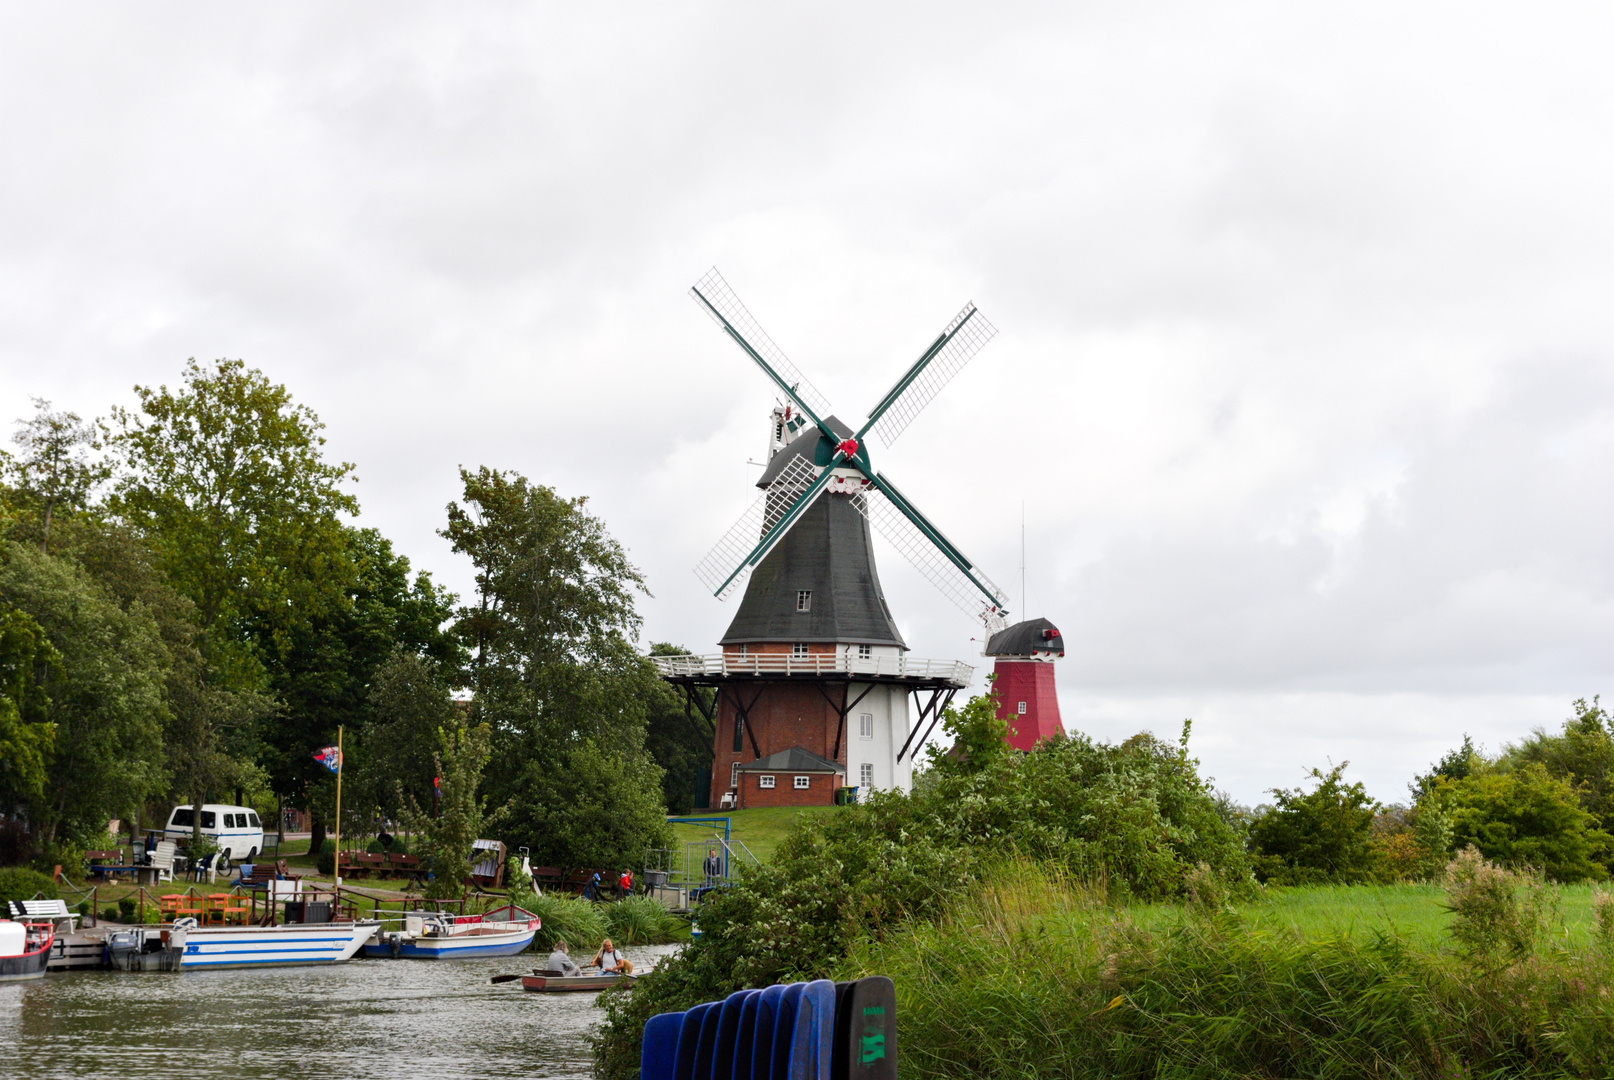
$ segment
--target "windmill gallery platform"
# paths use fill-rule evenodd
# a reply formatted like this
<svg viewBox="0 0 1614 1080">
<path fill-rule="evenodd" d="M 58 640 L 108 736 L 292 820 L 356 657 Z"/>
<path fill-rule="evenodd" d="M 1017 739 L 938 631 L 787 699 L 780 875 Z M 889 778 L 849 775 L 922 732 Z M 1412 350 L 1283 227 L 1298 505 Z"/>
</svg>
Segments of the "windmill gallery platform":
<svg viewBox="0 0 1614 1080">
<path fill-rule="evenodd" d="M 768 450 L 756 500 L 695 570 L 719 599 L 745 584 L 743 599 L 714 656 L 654 656 L 662 678 L 683 689 L 688 709 L 699 708 L 710 726 L 713 753 L 708 805 L 828 805 L 840 787 L 908 789 L 912 784 L 913 759 L 954 695 L 969 685 L 974 668 L 957 661 L 912 659 L 885 601 L 875 564 L 871 535 L 877 531 L 958 606 L 995 632 L 1005 626 L 1006 597 L 871 463 L 865 436 L 876 433 L 888 447 L 926 404 L 996 332 L 970 303 L 957 314 L 854 431 L 828 412 L 827 403 L 764 332 L 714 269 L 691 290 L 695 299 L 784 396 L 769 417 Z"/>
</svg>

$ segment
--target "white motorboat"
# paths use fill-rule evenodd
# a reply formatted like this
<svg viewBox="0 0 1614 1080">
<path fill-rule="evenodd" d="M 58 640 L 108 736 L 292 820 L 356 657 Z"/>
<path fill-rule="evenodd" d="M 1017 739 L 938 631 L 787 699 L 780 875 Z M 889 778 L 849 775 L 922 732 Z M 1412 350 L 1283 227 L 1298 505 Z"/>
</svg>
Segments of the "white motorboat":
<svg viewBox="0 0 1614 1080">
<path fill-rule="evenodd" d="M 448 959 L 514 955 L 523 951 L 530 945 L 541 924 L 537 916 L 511 906 L 504 909 L 525 918 L 490 919 L 485 916 L 455 916 L 439 913 L 410 914 L 404 917 L 402 931 L 380 931 L 364 948 L 365 957 L 379 958 Z"/>
<path fill-rule="evenodd" d="M 379 923 L 370 921 L 294 924 L 267 927 L 235 926 L 204 927 L 184 918 L 167 927 L 134 929 L 112 933 L 107 939 L 107 957 L 111 966 L 120 970 L 159 970 L 285 966 L 308 966 L 337 963 L 351 959 L 377 931 Z"/>
</svg>

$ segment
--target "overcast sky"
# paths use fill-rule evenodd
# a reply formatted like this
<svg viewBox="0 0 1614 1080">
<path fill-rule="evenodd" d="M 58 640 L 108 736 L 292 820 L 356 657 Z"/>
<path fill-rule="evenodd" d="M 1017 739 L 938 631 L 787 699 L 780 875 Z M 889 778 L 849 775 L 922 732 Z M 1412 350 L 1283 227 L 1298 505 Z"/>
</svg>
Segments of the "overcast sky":
<svg viewBox="0 0 1614 1080">
<path fill-rule="evenodd" d="M 751 4 L 37 5 L 0 6 L 0 418 L 28 415 L 32 395 L 90 416 L 132 401 L 132 384 L 175 383 L 186 358 L 241 357 L 287 387 L 326 422 L 332 456 L 356 463 L 363 515 L 418 566 L 463 593 L 471 572 L 436 534 L 462 465 L 514 469 L 567 495 L 584 494 L 648 576 L 644 637 L 711 652 L 734 607 L 706 596 L 690 569 L 752 499 L 773 394 L 686 294 L 714 263 L 784 350 L 854 424 L 967 299 L 1001 332 L 877 464 L 1020 604 L 1021 508 L 1025 506 L 1027 614 L 1054 619 L 1070 649 L 1057 671 L 1066 725 L 1114 740 L 1144 728 L 1172 738 L 1188 716 L 1205 770 L 1247 803 L 1334 759 L 1387 800 L 1467 731 L 1491 747 L 1567 716 L 1571 699 L 1614 690 L 1614 198 L 1614 15 L 1596 5 L 830 4 Z M 890 550 L 879 549 L 881 579 L 915 656 L 969 659 L 981 632 Z"/>
</svg>

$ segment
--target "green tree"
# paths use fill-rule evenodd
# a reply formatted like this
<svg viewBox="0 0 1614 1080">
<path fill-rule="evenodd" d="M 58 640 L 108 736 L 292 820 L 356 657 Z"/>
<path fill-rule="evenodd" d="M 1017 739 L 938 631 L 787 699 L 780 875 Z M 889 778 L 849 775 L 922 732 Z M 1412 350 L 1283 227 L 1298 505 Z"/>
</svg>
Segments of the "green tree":
<svg viewBox="0 0 1614 1080">
<path fill-rule="evenodd" d="M 1566 781 L 1576 790 L 1581 806 L 1597 818 L 1599 829 L 1614 832 L 1614 719 L 1600 704 L 1600 698 L 1595 697 L 1589 702 L 1582 698 L 1573 703 L 1574 715 L 1564 722 L 1562 732 L 1554 736 L 1538 728 L 1518 746 L 1508 748 L 1498 765 L 1504 769 L 1535 763 L 1542 765 L 1550 776 Z"/>
<path fill-rule="evenodd" d="M 436 665 L 416 652 L 397 646 L 376 671 L 368 695 L 367 715 L 360 733 L 361 751 L 354 772 L 355 794 L 377 807 L 387 816 L 396 818 L 406 804 L 430 805 L 439 732 L 457 726 L 459 720 L 447 687 Z"/>
<path fill-rule="evenodd" d="M 409 560 L 395 553 L 387 540 L 374 530 L 346 528 L 341 532 L 344 548 L 340 562 L 351 572 L 335 602 L 277 638 L 269 624 L 252 623 L 265 645 L 261 650 L 270 686 L 285 705 L 280 719 L 264 736 L 261 754 L 275 789 L 286 801 L 313 809 L 313 840 L 323 842 L 327 822 L 324 807 L 334 804 L 334 797 L 314 797 L 323 786 L 335 787 L 329 773 L 311 758 L 312 749 L 336 742 L 338 726 L 346 728 L 354 752 L 347 757 L 361 774 L 372 775 L 367 763 L 374 754 L 384 760 L 389 748 L 364 735 L 371 718 L 369 701 L 377 671 L 397 649 L 428 659 L 443 679 L 455 679 L 462 658 L 455 640 L 441 628 L 451 613 L 454 596 L 437 588 L 425 571 L 411 577 Z M 376 805 L 344 798 L 344 814 L 369 815 Z M 385 784 L 385 805 L 392 806 L 393 783 Z"/>
<path fill-rule="evenodd" d="M 1272 789 L 1276 806 L 1251 823 L 1248 845 L 1257 856 L 1257 871 L 1264 879 L 1290 883 L 1325 881 L 1350 883 L 1369 880 L 1373 874 L 1373 857 L 1370 843 L 1377 806 L 1360 783 L 1346 784 L 1342 776 L 1349 762 L 1343 762 L 1324 773 L 1314 767 L 1308 775 L 1318 782 L 1312 791 Z"/>
<path fill-rule="evenodd" d="M 90 503 L 95 487 L 107 479 L 110 471 L 104 462 L 91 456 L 91 451 L 100 450 L 99 430 L 95 423 L 85 423 L 76 413 L 52 411 L 50 401 L 35 397 L 36 414 L 31 420 L 19 421 L 14 441 L 23 453 L 11 462 L 18 493 L 37 510 L 39 517 L 39 541 L 42 550 L 48 550 L 53 519 L 59 510 L 84 510 Z"/>
<path fill-rule="evenodd" d="M 495 743 L 488 787 L 498 800 L 511 799 L 534 817 L 551 810 L 542 803 L 554 790 L 541 780 L 547 772 L 564 770 L 574 750 L 590 739 L 604 752 L 631 762 L 643 757 L 647 705 L 662 690 L 652 665 L 633 646 L 641 623 L 634 606 L 637 595 L 646 593 L 641 575 L 601 521 L 586 512 L 586 499 L 567 499 L 518 475 L 483 468 L 475 472 L 461 470 L 465 503 L 450 503 L 444 535 L 476 565 L 476 597 L 458 610 L 454 630 L 468 650 L 474 717 L 493 726 Z M 659 784 L 659 773 L 643 768 L 631 774 Z M 529 847 L 540 838 L 518 834 L 507 838 Z"/>
<path fill-rule="evenodd" d="M 1472 844 L 1486 859 L 1509 868 L 1534 868 L 1555 881 L 1570 882 L 1607 877 L 1606 861 L 1614 849 L 1614 837 L 1598 828 L 1595 816 L 1581 808 L 1577 792 L 1567 781 L 1552 777 L 1541 763 L 1533 762 L 1511 771 L 1477 770 L 1462 780 L 1442 780 L 1425 800 L 1448 816 L 1455 849 Z"/>
<path fill-rule="evenodd" d="M 0 805 L 11 806 L 36 800 L 43 794 L 49 760 L 56 733 L 50 717 L 52 703 L 45 688 L 47 681 L 61 684 L 61 659 L 38 623 L 22 610 L 0 610 Z"/>
<path fill-rule="evenodd" d="M 948 706 L 943 712 L 941 725 L 945 735 L 951 735 L 953 740 L 949 749 L 943 750 L 933 743 L 927 750 L 927 757 L 931 768 L 943 773 L 967 776 L 989 771 L 999 766 L 1009 752 L 1006 721 L 998 717 L 999 702 L 995 690 L 989 689 L 988 693 L 970 698 L 961 710 Z"/>
<path fill-rule="evenodd" d="M 243 628 L 250 621 L 274 643 L 339 602 L 350 576 L 338 514 L 358 514 L 357 500 L 342 488 L 351 478 L 352 464 L 331 464 L 323 458 L 322 424 L 308 407 L 294 404 L 288 391 L 238 360 L 222 360 L 207 368 L 188 360 L 181 389 L 134 387 L 140 403 L 138 412 L 115 408 L 112 444 L 121 465 L 110 507 L 152 543 L 168 579 L 195 603 L 199 625 L 219 646 L 248 644 Z"/>
<path fill-rule="evenodd" d="M 1432 790 L 1440 779 L 1459 780 L 1467 778 L 1482 759 L 1473 744 L 1471 737 L 1465 732 L 1461 746 L 1450 751 L 1437 762 L 1431 765 L 1428 772 L 1415 777 L 1409 788 L 1415 802 Z"/>
<path fill-rule="evenodd" d="M 662 800 L 668 814 L 688 814 L 693 808 L 696 787 L 702 776 L 708 776 L 712 761 L 713 731 L 704 714 L 713 708 L 715 693 L 709 689 L 695 689 L 700 705 L 698 709 L 681 691 L 658 679 L 653 683 L 646 704 L 646 724 L 645 747 L 652 761 L 662 769 Z M 652 656 L 687 655 L 688 649 L 665 643 L 653 643 L 650 650 Z"/>
<path fill-rule="evenodd" d="M 164 787 L 162 734 L 168 711 L 163 689 L 172 662 L 155 621 L 139 604 L 125 610 L 73 560 L 12 542 L 0 567 L 0 601 L 27 613 L 43 630 L 61 659 L 60 678 L 45 681 L 56 735 L 44 783 L 31 815 L 40 841 L 47 847 L 58 839 L 86 839 L 102 835 L 108 818 L 129 813 Z"/>
<path fill-rule="evenodd" d="M 519 787 L 533 796 L 530 802 L 516 802 L 507 831 L 529 838 L 533 860 L 539 864 L 573 868 L 640 867 L 649 848 L 670 846 L 673 838 L 660 792 L 661 770 L 646 756 L 606 752 L 586 738 L 568 752 L 558 768 L 529 764 L 532 775 L 523 777 Z"/>
<path fill-rule="evenodd" d="M 489 813 L 487 797 L 479 794 L 482 773 L 491 755 L 491 732 L 486 724 L 442 731 L 434 763 L 435 774 L 441 778 L 441 794 L 435 818 L 412 800 L 404 815 L 404 824 L 422 839 L 422 846 L 429 857 L 433 875 L 426 888 L 426 897 L 440 899 L 462 896 L 475 840 L 486 837 L 510 810 L 508 804 Z"/>
</svg>

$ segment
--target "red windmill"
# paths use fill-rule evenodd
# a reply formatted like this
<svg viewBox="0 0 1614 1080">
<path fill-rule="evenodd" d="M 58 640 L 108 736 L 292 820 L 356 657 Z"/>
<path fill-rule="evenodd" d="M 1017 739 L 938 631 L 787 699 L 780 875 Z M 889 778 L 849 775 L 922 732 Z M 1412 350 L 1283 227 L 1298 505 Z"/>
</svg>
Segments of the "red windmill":
<svg viewBox="0 0 1614 1080">
<path fill-rule="evenodd" d="M 1059 631 L 1048 619 L 1038 618 L 1017 623 L 992 635 L 984 651 L 986 655 L 996 657 L 994 689 L 999 699 L 998 717 L 1008 722 L 1007 742 L 1018 750 L 1029 751 L 1042 741 L 1063 733 L 1056 691 L 1053 661 L 1064 656 L 1064 645 Z"/>
</svg>

